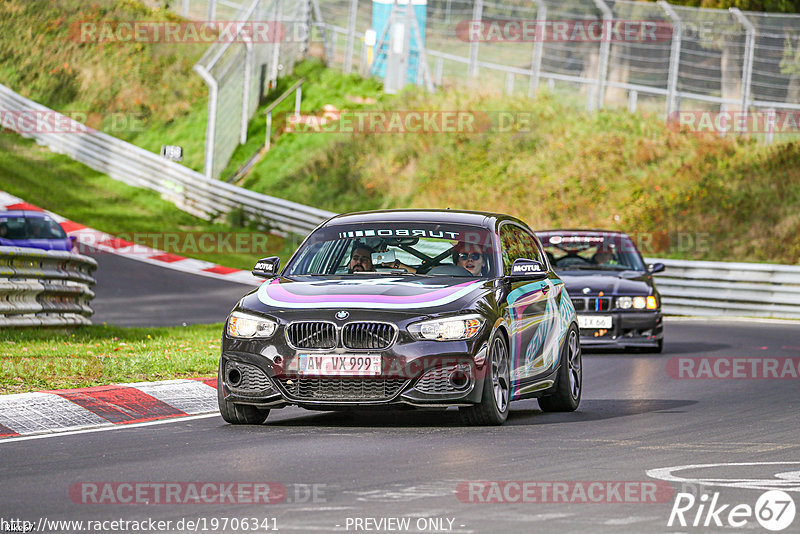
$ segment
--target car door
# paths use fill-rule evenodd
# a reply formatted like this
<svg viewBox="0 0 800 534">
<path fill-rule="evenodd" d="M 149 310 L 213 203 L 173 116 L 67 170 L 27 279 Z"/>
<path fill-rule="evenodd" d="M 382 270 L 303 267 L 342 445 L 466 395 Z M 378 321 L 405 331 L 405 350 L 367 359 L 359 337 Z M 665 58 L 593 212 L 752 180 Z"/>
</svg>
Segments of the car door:
<svg viewBox="0 0 800 534">
<path fill-rule="evenodd" d="M 502 252 L 504 274 L 508 288 L 506 299 L 506 319 L 510 334 L 511 375 L 514 394 L 518 394 L 525 384 L 526 380 L 551 371 L 557 357 L 558 343 L 558 328 L 554 328 L 558 323 L 559 319 L 555 285 L 550 278 L 539 281 L 515 280 L 508 277 L 515 260 L 522 258 L 532 259 L 547 265 L 540 248 L 532 234 L 522 227 L 510 222 L 501 225 L 499 230 Z"/>
</svg>

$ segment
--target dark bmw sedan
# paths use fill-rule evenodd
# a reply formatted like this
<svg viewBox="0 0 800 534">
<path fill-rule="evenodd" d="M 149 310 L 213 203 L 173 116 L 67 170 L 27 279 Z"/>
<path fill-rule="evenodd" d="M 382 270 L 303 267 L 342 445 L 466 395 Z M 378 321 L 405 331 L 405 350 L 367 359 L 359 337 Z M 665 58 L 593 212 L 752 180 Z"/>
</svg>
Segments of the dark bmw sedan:
<svg viewBox="0 0 800 534">
<path fill-rule="evenodd" d="M 535 397 L 544 411 L 571 411 L 577 408 L 583 391 L 579 330 L 573 305 L 559 276 L 549 268 L 542 245 L 525 223 L 505 215 L 447 210 L 358 212 L 334 217 L 313 230 L 281 271 L 278 258 L 261 259 L 252 273 L 267 279 L 260 287 L 245 295 L 230 314 L 223 334 L 218 383 L 219 408 L 224 420 L 236 424 L 260 424 L 272 409 L 293 405 L 316 410 L 341 410 L 359 408 L 458 408 L 466 424 L 501 424 L 507 419 L 510 401 Z"/>
<path fill-rule="evenodd" d="M 551 230 L 537 233 L 552 266 L 565 282 L 578 316 L 583 347 L 636 348 L 649 352 L 661 352 L 663 348 L 663 319 L 661 309 L 661 299 L 652 275 L 665 269 L 663 264 L 646 265 L 634 243 L 628 235 L 620 232 L 597 230 Z"/>
</svg>

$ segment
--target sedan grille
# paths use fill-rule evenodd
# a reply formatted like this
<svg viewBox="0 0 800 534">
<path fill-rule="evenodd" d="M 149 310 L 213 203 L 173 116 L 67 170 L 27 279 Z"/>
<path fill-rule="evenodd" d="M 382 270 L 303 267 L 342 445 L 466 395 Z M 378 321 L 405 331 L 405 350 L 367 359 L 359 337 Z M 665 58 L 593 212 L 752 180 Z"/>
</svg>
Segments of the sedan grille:
<svg viewBox="0 0 800 534">
<path fill-rule="evenodd" d="M 388 400 L 394 397 L 406 383 L 406 379 L 356 378 L 313 378 L 300 377 L 296 378 L 279 378 L 279 382 L 292 397 L 305 400 L 325 400 L 348 401 L 371 400 Z"/>
<path fill-rule="evenodd" d="M 611 309 L 611 297 L 572 297 L 571 299 L 576 311 L 607 311 Z"/>
<path fill-rule="evenodd" d="M 368 322 L 356 322 L 347 324 L 343 329 L 342 336 L 342 342 L 344 346 L 349 349 L 358 349 L 381 350 L 387 349 L 392 345 L 395 335 L 395 329 L 392 325 L 384 323 Z"/>
<path fill-rule="evenodd" d="M 323 322 L 297 322 L 289 324 L 286 331 L 289 343 L 294 347 L 300 349 L 331 349 L 335 348 L 337 343 L 336 334 L 336 328 L 333 323 Z"/>
</svg>

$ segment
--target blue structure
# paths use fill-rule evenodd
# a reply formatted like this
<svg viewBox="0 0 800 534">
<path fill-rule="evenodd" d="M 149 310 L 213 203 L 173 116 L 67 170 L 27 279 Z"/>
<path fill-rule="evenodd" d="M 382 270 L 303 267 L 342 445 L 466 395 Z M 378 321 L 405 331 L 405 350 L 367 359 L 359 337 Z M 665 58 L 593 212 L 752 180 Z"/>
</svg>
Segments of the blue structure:
<svg viewBox="0 0 800 534">
<path fill-rule="evenodd" d="M 406 82 L 416 84 L 419 68 L 419 51 L 425 44 L 427 0 L 397 0 L 397 6 L 394 23 L 400 25 L 396 31 L 404 30 L 409 37 L 410 44 L 409 49 Z M 388 26 L 392 10 L 395 5 L 394 0 L 373 0 L 372 21 L 372 28 L 376 31 L 379 44 L 383 37 L 383 44 L 380 49 L 374 51 L 374 59 L 371 69 L 371 73 L 382 78 L 386 77 L 387 58 L 392 30 Z M 409 3 L 412 5 L 422 41 L 419 42 L 413 29 L 413 21 L 410 28 L 406 29 L 402 26 L 406 20 L 406 13 Z"/>
</svg>

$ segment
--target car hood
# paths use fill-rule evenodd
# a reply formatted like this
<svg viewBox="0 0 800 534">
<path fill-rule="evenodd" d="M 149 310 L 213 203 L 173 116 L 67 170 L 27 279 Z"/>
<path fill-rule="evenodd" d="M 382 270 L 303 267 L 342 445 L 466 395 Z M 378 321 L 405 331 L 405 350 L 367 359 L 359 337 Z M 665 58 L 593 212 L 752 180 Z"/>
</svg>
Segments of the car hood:
<svg viewBox="0 0 800 534">
<path fill-rule="evenodd" d="M 255 292 L 259 302 L 270 308 L 295 309 L 317 309 L 336 308 L 411 311 L 424 309 L 423 313 L 436 312 L 438 308 L 451 307 L 458 301 L 472 301 L 491 286 L 491 281 L 449 277 L 384 276 L 374 277 L 318 277 L 304 276 L 292 279 L 276 278 L 263 283 Z"/>
<path fill-rule="evenodd" d="M 601 291 L 606 295 L 648 295 L 652 294 L 650 274 L 645 273 L 636 274 L 627 270 L 622 277 L 620 273 L 610 274 L 599 274 L 595 273 L 579 274 L 561 271 L 558 275 L 565 283 L 568 292 L 571 296 L 596 295 Z M 589 292 L 584 292 L 585 288 L 589 288 Z"/>
</svg>

